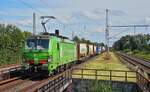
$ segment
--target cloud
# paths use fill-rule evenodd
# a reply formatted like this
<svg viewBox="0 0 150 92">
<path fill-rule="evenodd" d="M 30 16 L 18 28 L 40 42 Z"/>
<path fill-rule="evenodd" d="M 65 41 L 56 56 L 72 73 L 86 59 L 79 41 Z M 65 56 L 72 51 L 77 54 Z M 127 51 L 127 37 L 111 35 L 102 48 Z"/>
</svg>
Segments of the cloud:
<svg viewBox="0 0 150 92">
<path fill-rule="evenodd" d="M 101 32 L 105 32 L 105 28 L 99 27 L 101 28 L 98 28 L 92 32 L 98 33 Z"/>
<path fill-rule="evenodd" d="M 78 19 L 84 19 L 91 20 L 95 20 L 93 21 L 104 19 L 105 15 L 105 13 L 102 13 L 104 12 L 97 9 L 93 9 L 95 10 L 88 10 L 76 12 L 72 14 L 72 17 L 74 17 Z"/>
<path fill-rule="evenodd" d="M 146 23 L 150 24 L 150 17 L 146 17 L 145 20 Z"/>
<path fill-rule="evenodd" d="M 98 35 L 105 32 L 105 29 L 101 27 L 99 27 L 95 29 L 88 29 L 88 30 L 86 30 L 86 31 L 82 32 L 82 34 L 79 34 L 87 38 L 88 38 L 94 35 Z M 84 35 L 83 35 L 84 34 Z"/>
<path fill-rule="evenodd" d="M 82 13 L 84 14 L 82 15 L 90 19 L 96 20 L 100 20 L 104 18 L 104 14 L 102 14 L 96 11 L 83 11 Z"/>
<path fill-rule="evenodd" d="M 104 20 L 106 16 L 105 17 L 106 11 L 103 9 L 104 10 L 100 9 L 97 8 L 92 10 L 81 11 L 74 13 L 73 17 L 76 17 L 78 19 L 84 18 L 85 19 L 97 21 L 98 20 Z M 127 14 L 123 11 L 119 10 L 112 10 L 108 12 L 111 14 L 109 15 L 118 16 L 123 16 Z"/>
<path fill-rule="evenodd" d="M 116 16 L 122 16 L 126 15 L 126 12 L 119 10 L 113 10 L 109 11 L 111 15 Z"/>
<path fill-rule="evenodd" d="M 24 19 L 22 20 L 16 21 L 15 23 L 19 25 L 32 25 L 32 20 L 28 19 Z"/>
</svg>

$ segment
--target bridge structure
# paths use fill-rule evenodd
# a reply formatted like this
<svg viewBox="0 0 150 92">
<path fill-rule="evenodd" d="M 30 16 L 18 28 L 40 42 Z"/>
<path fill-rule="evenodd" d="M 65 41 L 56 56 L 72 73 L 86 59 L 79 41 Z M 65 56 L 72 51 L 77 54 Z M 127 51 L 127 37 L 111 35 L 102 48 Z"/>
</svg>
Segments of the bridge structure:
<svg viewBox="0 0 150 92">
<path fill-rule="evenodd" d="M 139 73 L 135 71 L 131 71 L 117 70 L 107 70 L 93 69 L 89 69 L 73 68 L 75 69 L 71 69 L 67 70 L 56 76 L 55 76 L 46 82 L 41 84 L 37 86 L 32 89 L 31 89 L 27 91 L 36 92 L 75 92 L 72 90 L 76 89 L 74 87 L 78 85 L 80 85 L 80 87 L 78 87 L 78 90 L 82 90 L 82 83 L 80 83 L 76 85 L 73 87 L 74 84 L 73 83 L 76 79 L 85 80 L 101 80 L 102 77 L 107 77 L 106 79 L 102 79 L 111 82 L 121 82 L 121 83 L 123 88 L 126 84 L 127 83 L 132 83 L 136 85 L 137 89 L 142 90 L 144 92 L 149 92 L 150 90 L 150 81 L 145 78 L 144 76 Z M 86 74 L 88 73 L 85 71 L 91 71 L 91 73 Z M 130 76 L 131 73 L 133 73 L 133 76 Z M 86 90 L 89 88 L 90 87 L 86 87 Z M 117 73 L 119 74 L 117 75 L 113 75 Z M 115 79 L 120 79 L 118 80 L 113 80 Z M 81 92 L 85 92 L 85 91 L 81 91 Z M 120 80 L 121 77 L 121 81 Z"/>
</svg>

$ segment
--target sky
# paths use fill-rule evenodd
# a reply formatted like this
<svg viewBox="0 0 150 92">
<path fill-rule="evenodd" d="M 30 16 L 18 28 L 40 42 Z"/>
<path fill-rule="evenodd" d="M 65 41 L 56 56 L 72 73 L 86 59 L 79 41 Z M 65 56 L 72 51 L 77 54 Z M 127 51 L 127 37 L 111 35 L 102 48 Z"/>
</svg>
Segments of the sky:
<svg viewBox="0 0 150 92">
<path fill-rule="evenodd" d="M 0 0 L 0 23 L 11 24 L 12 24 L 17 26 L 24 31 L 27 31 L 32 32 L 32 17 L 33 13 L 36 13 L 36 33 L 43 32 L 43 28 L 41 25 L 41 21 L 40 16 L 54 16 L 56 17 L 55 21 L 54 19 L 49 21 L 47 25 L 47 28 L 48 32 L 54 32 L 55 29 L 59 29 L 61 34 L 66 36 L 70 38 L 72 38 L 72 33 L 74 37 L 75 35 L 79 36 L 80 38 L 84 38 L 90 40 L 94 42 L 105 42 L 105 23 L 106 25 L 105 17 L 105 13 L 106 9 L 109 9 L 108 17 L 109 21 L 109 25 L 149 25 L 150 23 L 150 10 L 149 12 L 150 6 L 150 0 Z M 133 35 L 134 33 L 134 28 L 109 28 L 110 36 L 110 45 L 111 45 L 117 40 L 121 37 L 128 34 Z M 150 34 L 150 28 L 136 28 L 136 34 L 142 33 L 143 34 Z"/>
</svg>

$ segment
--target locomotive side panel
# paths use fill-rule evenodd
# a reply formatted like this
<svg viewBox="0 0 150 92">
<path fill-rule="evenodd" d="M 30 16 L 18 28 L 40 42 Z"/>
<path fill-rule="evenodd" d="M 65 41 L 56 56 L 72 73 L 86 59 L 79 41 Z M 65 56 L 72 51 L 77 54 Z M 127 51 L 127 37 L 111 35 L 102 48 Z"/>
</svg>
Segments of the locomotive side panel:
<svg viewBox="0 0 150 92">
<path fill-rule="evenodd" d="M 61 64 L 65 64 L 76 60 L 77 56 L 76 48 L 76 44 L 74 43 L 61 42 L 60 45 L 60 62 L 64 62 Z"/>
</svg>

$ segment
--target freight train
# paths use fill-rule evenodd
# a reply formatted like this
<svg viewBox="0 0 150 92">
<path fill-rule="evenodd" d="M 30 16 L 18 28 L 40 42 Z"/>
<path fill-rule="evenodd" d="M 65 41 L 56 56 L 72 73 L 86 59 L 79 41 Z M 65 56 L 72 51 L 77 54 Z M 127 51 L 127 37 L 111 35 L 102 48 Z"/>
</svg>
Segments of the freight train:
<svg viewBox="0 0 150 92">
<path fill-rule="evenodd" d="M 54 34 L 50 33 L 44 33 L 40 35 L 34 35 L 28 38 L 25 43 L 25 47 L 23 51 L 23 55 L 22 62 L 24 69 L 29 69 L 33 71 L 38 70 L 47 70 L 49 75 L 53 73 L 55 71 L 57 71 L 62 68 L 66 68 L 72 65 L 73 64 L 81 62 L 83 58 L 85 58 L 93 56 L 100 53 L 100 47 L 93 44 L 80 43 L 76 43 L 76 42 L 70 40 L 66 37 L 59 35 L 59 30 L 56 30 Z"/>
</svg>

